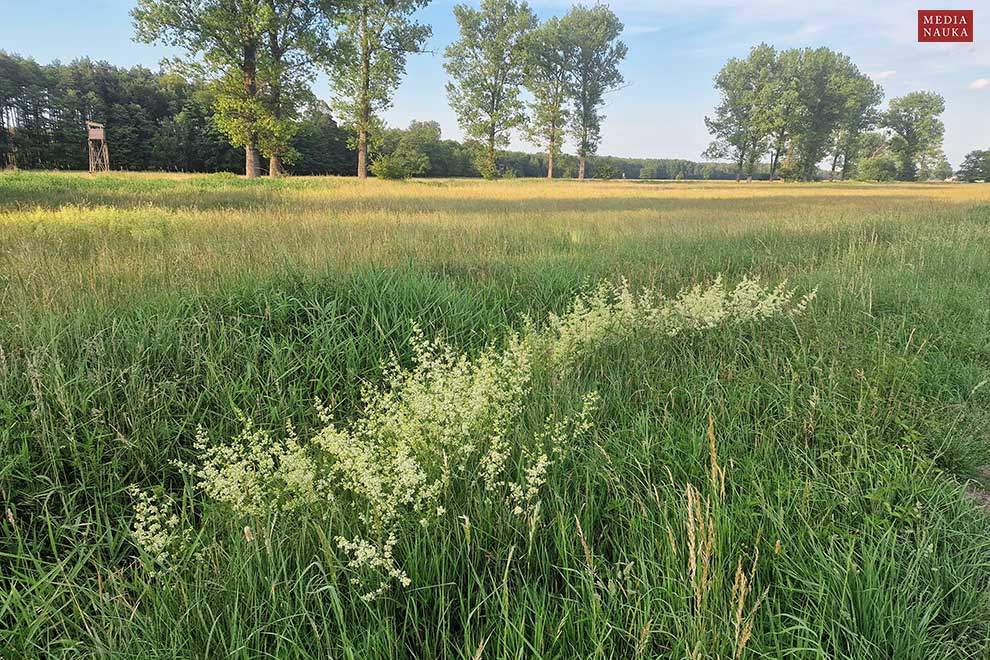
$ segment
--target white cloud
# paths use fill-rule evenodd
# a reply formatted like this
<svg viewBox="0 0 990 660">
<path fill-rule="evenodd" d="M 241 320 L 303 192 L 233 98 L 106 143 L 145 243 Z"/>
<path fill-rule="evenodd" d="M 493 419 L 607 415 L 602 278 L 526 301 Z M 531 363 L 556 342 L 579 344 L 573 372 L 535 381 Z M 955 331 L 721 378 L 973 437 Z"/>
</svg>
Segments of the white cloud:
<svg viewBox="0 0 990 660">
<path fill-rule="evenodd" d="M 881 71 L 869 74 L 870 77 L 876 80 L 879 80 L 892 78 L 898 73 L 894 70 L 887 70 L 885 71 Z"/>
<path fill-rule="evenodd" d="M 651 25 L 632 25 L 628 26 L 625 26 L 623 32 L 629 34 L 651 34 L 659 31 L 659 27 Z"/>
<path fill-rule="evenodd" d="M 968 85 L 968 90 L 981 90 L 990 87 L 990 79 L 986 78 L 982 78 L 975 80 Z"/>
</svg>

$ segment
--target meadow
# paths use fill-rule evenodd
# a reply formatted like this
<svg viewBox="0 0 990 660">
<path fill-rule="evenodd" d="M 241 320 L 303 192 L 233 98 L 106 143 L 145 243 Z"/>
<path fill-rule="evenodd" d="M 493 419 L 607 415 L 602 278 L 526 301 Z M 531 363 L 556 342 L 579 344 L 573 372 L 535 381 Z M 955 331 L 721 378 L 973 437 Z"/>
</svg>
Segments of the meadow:
<svg viewBox="0 0 990 660">
<path fill-rule="evenodd" d="M 301 177 L 250 181 L 227 175 L 12 173 L 0 178 L 0 657 L 640 658 L 681 657 L 959 658 L 990 655 L 990 491 L 983 467 L 990 463 L 990 185 L 755 184 L 715 182 L 413 180 L 406 182 Z"/>
</svg>

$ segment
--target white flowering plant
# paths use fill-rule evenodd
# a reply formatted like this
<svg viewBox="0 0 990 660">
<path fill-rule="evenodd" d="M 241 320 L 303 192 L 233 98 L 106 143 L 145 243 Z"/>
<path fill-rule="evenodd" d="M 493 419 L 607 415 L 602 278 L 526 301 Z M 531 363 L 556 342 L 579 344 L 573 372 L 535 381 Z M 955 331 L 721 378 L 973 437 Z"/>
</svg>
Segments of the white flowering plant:
<svg viewBox="0 0 990 660">
<path fill-rule="evenodd" d="M 226 443 L 211 445 L 205 431 L 196 433 L 196 462 L 176 464 L 194 479 L 199 489 L 231 515 L 250 521 L 267 534 L 303 513 L 308 518 L 336 522 L 331 535 L 367 601 L 379 597 L 396 583 L 405 586 L 411 583 L 398 558 L 399 541 L 438 520 L 466 519 L 471 503 L 490 503 L 530 525 L 530 536 L 541 511 L 541 497 L 552 471 L 592 428 L 598 395 L 590 391 L 570 414 L 552 415 L 539 432 L 527 432 L 525 414 L 536 401 L 554 399 L 553 383 L 596 347 L 643 332 L 658 332 L 670 336 L 736 323 L 799 315 L 814 297 L 814 292 L 799 298 L 782 285 L 771 289 L 748 277 L 728 291 L 719 276 L 708 287 L 694 286 L 669 299 L 648 289 L 634 294 L 624 280 L 618 285 L 603 284 L 576 297 L 569 311 L 539 329 L 533 324 L 474 355 L 459 352 L 438 337 L 430 340 L 416 327 L 411 337 L 412 364 L 404 367 L 396 358 L 384 367 L 383 385 L 364 389 L 358 418 L 340 425 L 327 408 L 318 406 L 323 428 L 303 441 L 289 424 L 284 438 L 277 438 L 245 421 L 244 432 Z M 167 565 L 185 536 L 166 503 L 136 491 L 134 539 L 158 563 Z M 553 374 L 555 378 L 535 379 L 536 371 Z"/>
<path fill-rule="evenodd" d="M 651 289 L 643 289 L 637 295 L 623 278 L 617 286 L 604 282 L 592 289 L 576 296 L 569 310 L 561 315 L 551 314 L 547 330 L 541 337 L 550 361 L 559 369 L 565 370 L 577 364 L 582 356 L 604 344 L 617 342 L 637 333 L 656 332 L 672 337 L 688 332 L 704 331 L 727 325 L 770 320 L 775 317 L 793 317 L 801 315 L 816 295 L 816 290 L 800 296 L 784 282 L 775 287 L 764 285 L 758 277 L 744 277 L 733 289 L 727 289 L 720 274 L 707 286 L 697 284 L 670 297 Z"/>
</svg>

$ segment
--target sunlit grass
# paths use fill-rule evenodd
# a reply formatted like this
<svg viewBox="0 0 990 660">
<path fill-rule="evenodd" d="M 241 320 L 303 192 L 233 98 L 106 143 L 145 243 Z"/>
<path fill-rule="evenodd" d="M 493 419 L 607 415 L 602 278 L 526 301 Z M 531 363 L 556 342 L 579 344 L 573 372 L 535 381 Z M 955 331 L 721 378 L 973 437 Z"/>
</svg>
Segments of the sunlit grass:
<svg viewBox="0 0 990 660">
<path fill-rule="evenodd" d="M 313 178 L 250 182 L 230 176 L 0 173 L 0 647 L 19 657 L 89 654 L 119 657 L 730 657 L 738 652 L 769 657 L 982 657 L 990 637 L 990 525 L 964 485 L 987 460 L 990 396 L 990 186 L 427 180 L 402 183 Z M 514 333 L 559 331 L 590 338 L 566 365 L 541 357 L 507 428 L 509 483 L 519 483 L 540 452 L 521 455 L 552 419 L 567 419 L 595 391 L 594 423 L 539 475 L 538 503 L 519 514 L 471 481 L 452 481 L 425 524 L 390 521 L 395 561 L 410 584 L 362 601 L 381 581 L 367 580 L 335 540 L 361 531 L 343 501 L 272 522 L 230 511 L 174 464 L 194 462 L 198 426 L 220 444 L 239 437 L 245 417 L 274 438 L 319 436 L 328 410 L 341 428 L 356 428 L 369 412 L 367 388 L 380 393 L 390 355 L 413 368 L 416 326 L 428 341 L 440 336 L 460 365 L 505 347 Z M 558 325 L 602 281 L 672 294 L 720 275 L 730 290 L 748 277 L 818 296 L 801 315 L 690 330 L 673 337 L 598 312 Z M 169 545 L 169 571 L 141 552 L 132 530 L 135 503 L 153 502 L 127 492 L 132 483 L 153 498 L 170 497 L 183 542 Z M 470 425 L 470 387 L 426 415 L 406 415 L 403 428 L 442 429 L 445 418 L 487 443 L 485 420 Z M 429 445 L 431 475 L 443 473 L 444 453 Z M 418 401 L 445 377 L 446 367 L 424 379 Z"/>
</svg>

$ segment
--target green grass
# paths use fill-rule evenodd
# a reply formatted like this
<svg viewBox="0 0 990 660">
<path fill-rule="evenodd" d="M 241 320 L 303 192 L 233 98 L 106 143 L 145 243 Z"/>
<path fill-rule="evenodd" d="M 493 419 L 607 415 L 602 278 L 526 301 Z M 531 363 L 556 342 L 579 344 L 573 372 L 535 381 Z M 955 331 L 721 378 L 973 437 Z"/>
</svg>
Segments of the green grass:
<svg viewBox="0 0 990 660">
<path fill-rule="evenodd" d="M 747 575 L 759 551 L 747 613 L 763 591 L 744 656 L 895 658 L 982 657 L 990 653 L 990 527 L 986 513 L 972 497 L 990 439 L 990 188 L 978 185 L 791 185 L 432 181 L 397 183 L 305 178 L 250 182 L 225 176 L 0 174 L 0 559 L 0 657 L 549 657 L 731 657 L 738 647 L 733 583 L 740 560 Z M 313 401 L 332 402 L 342 420 L 359 416 L 361 388 L 381 385 L 381 363 L 394 353 L 408 365 L 412 322 L 470 355 L 568 306 L 576 293 L 602 279 L 674 291 L 720 274 L 733 284 L 747 274 L 819 294 L 803 316 L 666 338 L 647 333 L 608 342 L 567 373 L 539 375 L 514 434 L 538 432 L 548 412 L 568 410 L 585 391 L 600 393 L 595 429 L 548 475 L 538 522 L 527 525 L 467 487 L 450 494 L 446 514 L 430 526 L 405 528 L 395 553 L 413 583 L 365 604 L 340 551 L 328 540 L 352 524 L 345 511 L 274 526 L 269 543 L 244 538 L 244 521 L 208 501 L 171 462 L 191 460 L 198 425 L 219 442 L 240 433 L 242 415 L 278 435 L 290 419 L 303 439 L 322 428 Z M 196 540 L 175 572 L 155 576 L 133 542 L 131 483 L 173 494 Z M 698 607 L 688 569 L 688 485 L 709 501 L 713 535 L 710 590 Z M 709 421 L 727 483 L 724 499 L 710 485 Z"/>
</svg>

